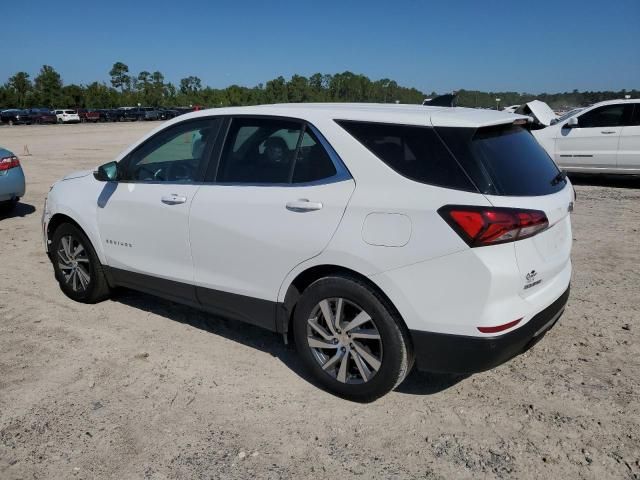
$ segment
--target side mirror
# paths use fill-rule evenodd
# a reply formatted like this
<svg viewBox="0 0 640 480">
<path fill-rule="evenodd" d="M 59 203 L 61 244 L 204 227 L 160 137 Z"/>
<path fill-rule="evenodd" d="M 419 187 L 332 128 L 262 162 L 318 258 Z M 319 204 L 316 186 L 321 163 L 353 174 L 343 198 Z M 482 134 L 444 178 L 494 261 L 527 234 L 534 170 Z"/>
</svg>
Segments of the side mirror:
<svg viewBox="0 0 640 480">
<path fill-rule="evenodd" d="M 93 172 L 94 177 L 96 180 L 105 182 L 110 181 L 114 181 L 118 180 L 118 172 L 117 163 L 113 161 L 99 166 L 97 170 Z"/>
<path fill-rule="evenodd" d="M 575 128 L 579 127 L 579 125 L 578 118 L 574 116 L 575 117 L 571 117 L 568 121 L 564 126 L 564 127 L 569 128 Z"/>
</svg>

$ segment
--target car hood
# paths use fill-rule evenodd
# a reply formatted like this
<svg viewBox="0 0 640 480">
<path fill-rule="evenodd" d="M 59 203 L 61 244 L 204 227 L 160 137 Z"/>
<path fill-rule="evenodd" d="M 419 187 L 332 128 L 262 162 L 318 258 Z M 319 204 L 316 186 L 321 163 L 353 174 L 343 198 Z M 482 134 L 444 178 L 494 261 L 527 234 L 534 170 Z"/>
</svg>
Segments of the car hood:
<svg viewBox="0 0 640 480">
<path fill-rule="evenodd" d="M 63 181 L 72 179 L 85 177 L 93 173 L 93 170 L 82 170 L 84 171 L 79 171 L 69 174 L 62 178 Z"/>
</svg>

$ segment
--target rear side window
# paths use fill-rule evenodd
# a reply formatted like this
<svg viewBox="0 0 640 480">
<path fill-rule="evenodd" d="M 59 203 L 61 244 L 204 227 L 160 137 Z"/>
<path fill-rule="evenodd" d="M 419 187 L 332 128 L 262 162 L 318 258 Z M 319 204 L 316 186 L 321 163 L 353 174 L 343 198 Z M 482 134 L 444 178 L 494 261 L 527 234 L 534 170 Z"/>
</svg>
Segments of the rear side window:
<svg viewBox="0 0 640 480">
<path fill-rule="evenodd" d="M 564 179 L 558 178 L 559 170 L 543 148 L 538 143 L 529 132 L 519 127 L 510 125 L 503 125 L 476 129 L 440 127 L 436 129 L 482 193 L 491 195 L 514 196 L 537 196 L 551 194 L 563 189 L 566 183 Z"/>
<path fill-rule="evenodd" d="M 412 180 L 427 184 L 449 188 L 472 191 L 477 191 L 463 170 L 432 128 L 426 127 L 378 123 L 346 121 L 337 121 L 337 123 L 381 160 L 398 173 Z"/>
</svg>

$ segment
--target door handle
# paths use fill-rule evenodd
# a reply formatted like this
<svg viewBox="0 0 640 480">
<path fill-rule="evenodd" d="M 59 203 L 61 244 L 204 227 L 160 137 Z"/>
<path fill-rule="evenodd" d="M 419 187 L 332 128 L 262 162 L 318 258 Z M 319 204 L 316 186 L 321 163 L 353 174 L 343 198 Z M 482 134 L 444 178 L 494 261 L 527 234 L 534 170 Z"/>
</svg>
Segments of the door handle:
<svg viewBox="0 0 640 480">
<path fill-rule="evenodd" d="M 170 205 L 181 204 L 185 203 L 187 201 L 187 197 L 183 195 L 173 194 L 168 194 L 170 195 L 165 195 L 161 197 L 161 202 Z"/>
<path fill-rule="evenodd" d="M 286 209 L 295 212 L 303 212 L 316 211 L 322 209 L 323 204 L 319 202 L 311 202 L 307 199 L 300 199 L 296 201 L 291 201 L 286 204 Z"/>
<path fill-rule="evenodd" d="M 614 134 L 618 132 L 615 131 L 601 131 L 602 134 Z"/>
</svg>

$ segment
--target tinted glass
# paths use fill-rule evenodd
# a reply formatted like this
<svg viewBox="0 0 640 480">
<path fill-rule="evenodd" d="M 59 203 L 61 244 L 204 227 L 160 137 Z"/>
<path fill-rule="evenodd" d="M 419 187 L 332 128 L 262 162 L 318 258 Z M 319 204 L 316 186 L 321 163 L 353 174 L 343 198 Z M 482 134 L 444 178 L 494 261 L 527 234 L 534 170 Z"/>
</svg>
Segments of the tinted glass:
<svg viewBox="0 0 640 480">
<path fill-rule="evenodd" d="M 634 110 L 633 117 L 629 125 L 636 126 L 640 125 L 640 103 L 635 103 L 634 106 Z"/>
<path fill-rule="evenodd" d="M 475 188 L 456 160 L 449 152 L 436 133 L 433 128 L 390 124 L 344 121 L 337 121 L 341 126 L 381 160 L 398 173 L 413 180 L 423 183 L 450 188 L 475 191 Z"/>
<path fill-rule="evenodd" d="M 128 158 L 126 167 L 125 178 L 131 181 L 150 182 L 172 182 L 187 183 L 195 181 L 199 178 L 199 173 L 208 161 L 207 154 L 218 133 L 221 123 L 221 119 L 204 119 L 175 125 L 159 133 L 133 152 Z"/>
<path fill-rule="evenodd" d="M 611 127 L 622 126 L 623 124 L 625 105 L 621 104 L 616 105 L 609 105 L 593 109 L 578 117 L 579 127 L 584 128 Z"/>
<path fill-rule="evenodd" d="M 554 180 L 560 172 L 556 165 L 529 132 L 519 127 L 508 125 L 482 128 L 476 130 L 463 128 L 437 128 L 438 132 L 482 193 L 494 195 L 515 196 L 536 196 L 554 193 L 563 189 L 567 181 L 562 180 L 558 181 Z"/>
<path fill-rule="evenodd" d="M 252 184 L 260 184 L 289 183 L 298 140 L 302 132 L 303 124 L 298 122 L 267 119 L 238 118 L 233 120 L 226 140 L 217 175 L 217 182 L 236 182 Z"/>
<path fill-rule="evenodd" d="M 310 130 L 306 129 L 302 138 L 297 156 L 293 174 L 292 183 L 298 183 L 313 182 L 332 177 L 337 173 L 334 164 L 324 148 Z"/>
<path fill-rule="evenodd" d="M 576 108 L 578 109 L 573 109 L 565 113 L 559 117 L 558 116 L 557 122 L 561 122 L 567 119 L 572 116 L 576 115 L 578 113 L 584 109 L 582 108 Z"/>
</svg>

